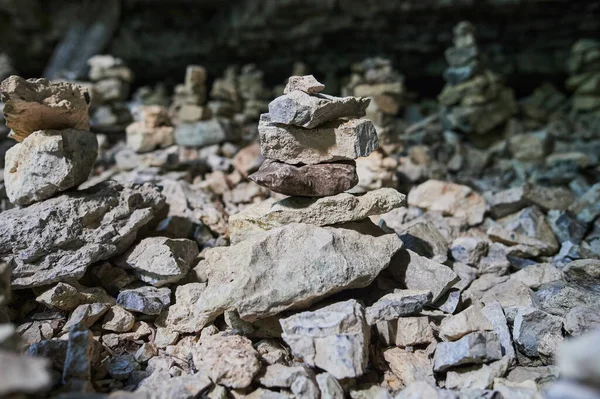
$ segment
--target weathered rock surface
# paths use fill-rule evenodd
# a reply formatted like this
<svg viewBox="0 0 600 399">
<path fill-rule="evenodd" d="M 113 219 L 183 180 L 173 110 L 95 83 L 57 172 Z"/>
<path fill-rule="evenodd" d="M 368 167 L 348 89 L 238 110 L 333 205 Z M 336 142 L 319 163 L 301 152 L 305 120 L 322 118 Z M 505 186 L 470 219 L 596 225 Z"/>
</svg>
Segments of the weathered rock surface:
<svg viewBox="0 0 600 399">
<path fill-rule="evenodd" d="M 197 308 L 202 320 L 207 323 L 228 309 L 236 309 L 243 320 L 251 321 L 273 315 L 287 309 L 306 307 L 324 297 L 348 288 L 366 287 L 389 263 L 391 258 L 401 247 L 401 241 L 394 235 L 382 235 L 380 230 L 367 222 L 343 225 L 336 228 L 293 223 L 270 231 L 230 247 L 212 249 L 206 253 L 206 271 L 209 284 L 198 300 Z M 377 235 L 370 235 L 366 229 L 371 229 Z"/>
<path fill-rule="evenodd" d="M 562 319 L 535 308 L 520 308 L 515 317 L 513 329 L 513 337 L 520 352 L 530 357 L 552 357 L 559 344 L 563 339 L 562 329 L 563 325 Z"/>
<path fill-rule="evenodd" d="M 448 341 L 455 341 L 470 333 L 478 331 L 492 331 L 493 327 L 491 323 L 484 314 L 480 306 L 473 305 L 459 313 L 443 320 L 439 328 L 439 337 Z"/>
<path fill-rule="evenodd" d="M 210 336 L 201 339 L 200 344 L 192 351 L 194 365 L 201 372 L 209 376 L 213 383 L 223 385 L 232 388 L 244 388 L 250 385 L 256 374 L 260 371 L 261 367 L 257 352 L 252 346 L 252 342 L 247 338 L 237 335 L 228 335 L 221 333 Z"/>
<path fill-rule="evenodd" d="M 287 198 L 277 202 L 267 201 L 248 207 L 241 212 L 229 217 L 231 242 L 238 242 L 250 234 L 283 226 L 292 223 L 302 223 L 323 226 L 362 220 L 370 216 L 388 212 L 405 204 L 405 196 L 394 189 L 384 188 L 372 191 L 360 196 L 344 193 L 333 196 L 318 199 L 304 198 Z"/>
<path fill-rule="evenodd" d="M 126 129 L 126 139 L 128 147 L 139 153 L 151 151 L 158 148 L 164 148 L 174 144 L 174 129 L 170 124 L 170 119 L 166 108 L 155 105 L 143 107 L 141 111 L 141 120 L 130 124 Z"/>
<path fill-rule="evenodd" d="M 171 330 L 184 333 L 188 333 L 199 332 L 203 327 L 198 319 L 196 315 L 196 307 L 195 305 L 206 287 L 206 283 L 189 283 L 177 287 L 175 294 L 175 304 L 170 307 L 168 311 L 167 322 Z"/>
<path fill-rule="evenodd" d="M 46 79 L 25 79 L 14 75 L 4 80 L 0 86 L 0 95 L 5 105 L 3 111 L 7 126 L 12 129 L 13 138 L 20 142 L 35 131 L 57 129 L 70 129 L 89 130 L 88 108 L 90 104 L 90 96 L 86 88 L 67 82 L 51 82 Z"/>
<path fill-rule="evenodd" d="M 142 381 L 134 393 L 136 398 L 139 393 L 143 398 L 162 399 L 177 398 L 188 399 L 192 399 L 197 397 L 209 388 L 213 384 L 205 373 L 198 373 L 191 375 L 184 375 L 172 377 L 168 370 L 160 370 L 153 373 Z"/>
<path fill-rule="evenodd" d="M 0 256 L 12 257 L 14 265 L 12 288 L 21 288 L 32 287 L 80 278 L 88 266 L 92 264 L 123 252 L 132 244 L 139 229 L 152 220 L 154 216 L 164 205 L 164 199 L 155 188 L 148 186 L 123 186 L 113 182 L 106 182 L 84 191 L 68 193 L 22 209 L 13 209 L 0 214 Z"/>
<path fill-rule="evenodd" d="M 286 94 L 290 93 L 293 91 L 298 90 L 302 91 L 306 93 L 313 94 L 321 92 L 325 87 L 322 83 L 318 82 L 313 75 L 306 75 L 302 76 L 291 76 L 288 80 L 283 93 Z"/>
<path fill-rule="evenodd" d="M 93 133 L 87 131 L 71 129 L 63 130 L 45 130 L 33 132 L 20 143 L 7 150 L 4 177 L 7 195 L 10 201 L 17 205 L 26 205 L 47 199 L 60 192 L 76 186 L 87 180 L 98 154 L 98 145 L 96 137 Z"/>
<path fill-rule="evenodd" d="M 465 219 L 469 225 L 476 225 L 482 222 L 486 207 L 484 198 L 476 193 L 469 187 L 447 182 L 435 180 L 430 180 L 413 188 L 408 195 L 408 204 L 414 206 L 432 211 L 442 212 L 443 214 Z"/>
<path fill-rule="evenodd" d="M 178 281 L 184 277 L 193 265 L 195 259 L 199 252 L 198 245 L 194 241 L 187 239 L 173 239 L 165 237 L 150 237 L 143 240 L 130 251 L 126 253 L 118 263 L 124 267 L 133 269 L 141 280 L 156 287 L 160 287 L 164 285 Z"/>
<path fill-rule="evenodd" d="M 62 382 L 70 392 L 89 392 L 94 390 L 91 381 L 91 363 L 94 339 L 92 333 L 82 325 L 76 325 L 69 331 L 68 344 L 62 377 Z"/>
<path fill-rule="evenodd" d="M 300 90 L 295 90 L 278 97 L 269 104 L 269 113 L 271 121 L 277 124 L 292 125 L 308 129 L 312 129 L 331 121 L 341 118 L 360 118 L 365 115 L 365 111 L 370 102 L 369 98 L 347 97 L 338 97 L 322 94 L 314 94 L 312 95 Z"/>
<path fill-rule="evenodd" d="M 336 195 L 352 188 L 358 183 L 358 176 L 356 172 L 355 162 L 341 163 L 327 163 L 297 166 L 270 160 L 265 160 L 258 171 L 249 176 L 250 180 L 273 191 L 286 195 L 295 196 L 320 197 Z"/>
<path fill-rule="evenodd" d="M 432 362 L 425 353 L 421 351 L 411 352 L 398 348 L 387 349 L 383 354 L 384 358 L 389 365 L 391 370 L 400 380 L 404 385 L 408 385 L 414 382 L 420 381 L 435 384 L 435 380 L 433 376 Z"/>
<path fill-rule="evenodd" d="M 600 341 L 600 331 L 597 330 L 587 334 L 564 342 L 558 349 L 557 354 L 557 364 L 561 378 L 578 382 L 589 386 L 597 390 L 600 388 L 599 382 L 600 380 L 600 347 L 598 344 Z"/>
<path fill-rule="evenodd" d="M 423 307 L 431 302 L 432 296 L 431 291 L 399 290 L 395 290 L 395 292 L 390 294 L 385 295 L 372 305 L 365 310 L 366 318 L 369 325 L 373 325 L 381 321 L 388 321 L 396 319 L 400 317 L 409 316 L 417 313 L 421 311 Z"/>
<path fill-rule="evenodd" d="M 157 288 L 147 286 L 149 287 L 143 287 L 124 290 L 120 292 L 117 299 L 117 303 L 125 309 L 131 311 L 142 313 L 148 315 L 157 315 L 170 305 L 170 297 L 171 291 L 167 288 Z"/>
<path fill-rule="evenodd" d="M 368 364 L 368 347 L 370 328 L 366 322 L 362 306 L 356 300 L 349 300 L 324 307 L 312 312 L 304 312 L 279 320 L 283 329 L 282 337 L 292 350 L 295 355 L 301 357 L 306 364 L 323 369 L 338 379 L 358 377 L 364 373 Z"/>
<path fill-rule="evenodd" d="M 190 147 L 202 147 L 221 143 L 229 139 L 233 139 L 234 135 L 231 127 L 226 119 L 214 119 L 206 120 L 189 123 L 182 123 L 176 126 L 174 133 L 175 142 L 181 146 Z"/>
<path fill-rule="evenodd" d="M 434 359 L 434 371 L 441 372 L 453 367 L 468 364 L 478 364 L 487 363 L 491 361 L 498 360 L 502 357 L 501 349 L 498 337 L 494 332 L 473 332 L 454 342 L 441 342 L 437 344 Z"/>
<path fill-rule="evenodd" d="M 259 129 L 259 135 L 262 155 L 266 158 L 292 164 L 312 164 L 344 160 L 350 160 L 367 156 L 378 147 L 378 140 L 374 126 L 370 121 L 362 119 L 356 119 L 348 121 L 339 120 L 333 121 L 311 130 L 293 126 L 284 126 L 272 122 L 268 113 L 260 116 Z"/>
<path fill-rule="evenodd" d="M 429 344 L 435 341 L 433 330 L 430 325 L 429 317 L 424 316 L 418 317 L 402 317 L 397 320 L 397 332 L 395 338 L 395 344 L 400 347 L 414 346 L 416 345 Z"/>
<path fill-rule="evenodd" d="M 493 330 L 497 334 L 500 344 L 503 356 L 508 358 L 512 362 L 516 356 L 513 344 L 511 332 L 509 329 L 506 316 L 502 307 L 498 301 L 493 300 L 488 302 L 482 310 L 483 313 L 493 326 Z"/>
<path fill-rule="evenodd" d="M 460 280 L 456 273 L 449 267 L 420 256 L 412 251 L 408 250 L 403 250 L 394 259 L 393 263 L 390 267 L 395 279 L 405 284 L 406 288 L 413 290 L 427 290 L 432 292 L 432 302 L 436 302 L 444 294 L 457 282 Z"/>
<path fill-rule="evenodd" d="M 565 330 L 572 336 L 578 336 L 595 330 L 600 328 L 600 309 L 589 307 L 575 307 L 569 311 L 565 317 L 564 326 Z"/>
</svg>

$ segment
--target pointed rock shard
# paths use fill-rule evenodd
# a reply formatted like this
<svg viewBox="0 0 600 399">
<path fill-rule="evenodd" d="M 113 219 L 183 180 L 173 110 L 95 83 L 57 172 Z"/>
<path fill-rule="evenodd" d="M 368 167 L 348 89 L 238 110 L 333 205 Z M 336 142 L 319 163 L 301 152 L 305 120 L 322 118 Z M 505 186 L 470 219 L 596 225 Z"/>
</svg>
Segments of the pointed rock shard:
<svg viewBox="0 0 600 399">
<path fill-rule="evenodd" d="M 369 221 L 348 224 L 333 228 L 293 223 L 256 236 L 229 247 L 214 248 L 206 252 L 206 262 L 208 285 L 196 303 L 199 325 L 204 325 L 229 309 L 236 309 L 243 320 L 252 321 L 277 314 L 287 309 L 305 308 L 320 299 L 345 289 L 364 287 L 370 284 L 379 273 L 388 266 L 391 258 L 401 247 L 401 242 L 395 234 L 385 234 Z M 374 234 L 369 234 L 368 230 L 373 230 Z"/>
<path fill-rule="evenodd" d="M 338 120 L 330 122 L 316 129 L 310 130 L 293 126 L 285 126 L 273 123 L 268 113 L 260 116 L 259 129 L 259 135 L 262 155 L 266 158 L 292 164 L 313 164 L 344 160 L 351 160 L 361 157 L 367 156 L 378 147 L 378 140 L 376 131 L 371 121 L 363 119 L 356 119 L 348 121 Z"/>
<path fill-rule="evenodd" d="M 349 97 L 338 97 L 321 94 L 312 95 L 298 90 L 296 90 L 278 97 L 269 104 L 269 114 L 273 123 L 288 125 L 292 125 L 308 129 L 312 129 L 328 122 L 341 118 L 360 118 L 364 116 L 366 109 L 370 102 L 369 98 Z"/>
<path fill-rule="evenodd" d="M 313 75 L 306 75 L 302 76 L 291 76 L 288 81 L 283 93 L 286 94 L 296 90 L 302 91 L 306 93 L 313 94 L 321 92 L 326 87 L 322 83 L 318 82 Z"/>
<path fill-rule="evenodd" d="M 7 126 L 12 129 L 12 138 L 20 142 L 35 131 L 47 129 L 70 129 L 89 130 L 88 108 L 90 104 L 90 96 L 87 89 L 81 86 L 66 82 L 51 82 L 46 79 L 27 79 L 14 75 L 3 81 L 0 85 L 0 94 L 5 106 L 3 111 Z"/>
<path fill-rule="evenodd" d="M 232 242 L 239 242 L 248 236 L 264 230 L 268 230 L 286 225 L 290 223 L 304 223 L 319 226 L 331 225 L 362 220 L 370 216 L 386 213 L 405 204 L 405 195 L 392 188 L 382 188 L 367 193 L 361 196 L 344 193 L 333 196 L 315 199 L 291 197 L 277 202 L 265 201 L 259 204 L 249 206 L 239 213 L 230 217 L 230 235 Z"/>
<path fill-rule="evenodd" d="M 313 312 L 304 312 L 296 314 L 280 321 L 283 330 L 282 338 L 290 347 L 295 355 L 302 358 L 305 363 L 312 367 L 320 367 L 338 379 L 358 377 L 364 373 L 368 365 L 370 328 L 366 322 L 362 306 L 355 299 L 324 307 Z"/>
<path fill-rule="evenodd" d="M 273 191 L 286 195 L 294 196 L 321 197 L 335 195 L 348 190 L 355 186 L 358 182 L 355 163 L 325 163 L 321 164 L 296 166 L 277 161 L 265 160 L 258 171 L 249 176 L 250 180 Z"/>
</svg>

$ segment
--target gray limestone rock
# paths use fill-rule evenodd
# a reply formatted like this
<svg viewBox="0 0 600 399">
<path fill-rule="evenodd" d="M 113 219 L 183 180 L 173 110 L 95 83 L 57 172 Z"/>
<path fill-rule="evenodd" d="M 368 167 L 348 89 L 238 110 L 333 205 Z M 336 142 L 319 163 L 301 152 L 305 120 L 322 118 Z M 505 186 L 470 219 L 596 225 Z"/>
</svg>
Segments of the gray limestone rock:
<svg viewBox="0 0 600 399">
<path fill-rule="evenodd" d="M 71 314 L 67 322 L 62 329 L 67 332 L 76 326 L 80 326 L 84 328 L 89 328 L 105 314 L 109 309 L 111 307 L 103 303 L 96 303 L 92 304 L 87 304 L 79 305 Z"/>
<path fill-rule="evenodd" d="M 460 237 L 455 239 L 450 248 L 451 253 L 455 261 L 464 263 L 468 265 L 477 265 L 482 258 L 487 255 L 489 244 L 486 240 L 474 237 Z"/>
<path fill-rule="evenodd" d="M 486 389 L 491 388 L 494 382 L 494 379 L 504 377 L 508 369 L 510 363 L 508 357 L 504 357 L 500 360 L 487 365 L 480 365 L 455 369 L 447 373 L 445 387 L 448 389 Z"/>
<path fill-rule="evenodd" d="M 366 157 L 378 147 L 378 138 L 374 127 L 371 121 L 363 119 L 356 119 L 348 121 L 340 120 L 333 121 L 323 125 L 316 129 L 310 130 L 298 127 L 280 125 L 272 122 L 268 114 L 264 114 L 260 116 L 259 129 L 259 136 L 262 155 L 266 158 L 292 164 L 313 164 L 344 160 L 351 160 L 361 157 Z"/>
<path fill-rule="evenodd" d="M 563 270 L 566 280 L 578 286 L 588 290 L 596 292 L 600 295 L 600 260 L 594 259 L 578 259 L 580 260 L 575 260 L 569 263 Z"/>
<path fill-rule="evenodd" d="M 193 361 L 196 368 L 202 373 L 207 375 L 214 383 L 233 388 L 244 388 L 249 386 L 254 378 L 261 368 L 261 364 L 259 360 L 258 353 L 252 346 L 252 342 L 247 338 L 237 335 L 227 335 L 223 333 L 202 338 L 199 345 L 192 350 Z"/>
<path fill-rule="evenodd" d="M 519 308 L 514 321 L 513 330 L 513 335 L 516 345 L 520 352 L 530 357 L 552 357 L 557 347 L 563 339 L 562 329 L 563 327 L 563 319 L 552 315 L 535 308 L 526 307 L 524 308 Z"/>
<path fill-rule="evenodd" d="M 550 210 L 548 213 L 546 218 L 549 225 L 559 241 L 562 242 L 569 241 L 575 244 L 581 243 L 587 231 L 587 225 L 577 219 L 575 215 L 568 211 Z"/>
<path fill-rule="evenodd" d="M 319 387 L 320 392 L 323 399 L 344 399 L 344 393 L 343 389 L 339 383 L 331 374 L 327 373 L 322 373 L 316 376 L 316 380 Z"/>
<path fill-rule="evenodd" d="M 349 97 L 337 97 L 321 94 L 309 94 L 303 91 L 295 90 L 278 97 L 268 105 L 270 118 L 273 123 L 288 125 L 292 125 L 308 129 L 312 129 L 330 121 L 340 118 L 360 118 L 364 116 L 366 109 L 370 102 L 369 98 Z"/>
<path fill-rule="evenodd" d="M 91 379 L 91 365 L 94 341 L 92 332 L 82 325 L 75 325 L 69 332 L 68 345 L 64 367 L 62 375 L 62 382 L 70 392 L 88 392 L 93 391 Z"/>
<path fill-rule="evenodd" d="M 208 376 L 204 373 L 199 372 L 192 375 L 184 375 L 172 377 L 167 370 L 160 370 L 153 373 L 147 378 L 142 381 L 134 393 L 134 395 L 143 395 L 144 398 L 161 399 L 171 399 L 175 398 L 188 399 L 193 399 L 198 397 L 211 386 L 213 385 Z"/>
<path fill-rule="evenodd" d="M 438 334 L 440 338 L 446 341 L 455 341 L 470 333 L 478 331 L 492 331 L 493 327 L 491 323 L 484 314 L 480 305 L 473 305 L 457 314 L 446 318 L 440 323 Z"/>
<path fill-rule="evenodd" d="M 578 336 L 596 330 L 600 328 L 600 309 L 589 307 L 573 307 L 566 315 L 564 325 L 565 331 L 569 333 L 572 336 Z"/>
<path fill-rule="evenodd" d="M 371 306 L 366 308 L 365 315 L 369 325 L 373 325 L 381 321 L 389 321 L 401 317 L 413 315 L 420 312 L 423 308 L 431 302 L 432 294 L 430 291 L 402 290 L 395 290 L 395 292 L 384 296 Z"/>
<path fill-rule="evenodd" d="M 283 226 L 292 223 L 302 223 L 323 226 L 362 220 L 370 216 L 388 212 L 405 204 L 405 196 L 394 189 L 388 188 L 381 188 L 360 196 L 344 193 L 317 199 L 291 197 L 275 202 L 267 201 L 247 207 L 239 213 L 231 216 L 229 220 L 230 226 L 230 235 L 233 243 L 239 242 L 245 237 L 263 231 Z"/>
<path fill-rule="evenodd" d="M 95 134 L 88 131 L 69 129 L 63 130 L 44 130 L 36 131 L 14 146 L 6 152 L 6 163 L 4 171 L 4 178 L 7 196 L 11 202 L 17 205 L 27 205 L 50 198 L 58 193 L 77 186 L 87 180 L 98 155 L 98 144 Z"/>
<path fill-rule="evenodd" d="M 579 382 L 590 386 L 597 390 L 600 389 L 600 330 L 595 331 L 566 341 L 559 346 L 557 353 L 557 365 L 559 369 L 560 376 L 565 379 Z"/>
<path fill-rule="evenodd" d="M 160 287 L 170 283 L 176 282 L 186 276 L 199 252 L 198 244 L 192 240 L 186 239 L 173 239 L 165 237 L 150 237 L 144 239 L 124 255 L 117 264 L 121 265 L 126 268 L 131 268 L 134 272 L 143 281 L 156 287 Z"/>
<path fill-rule="evenodd" d="M 304 308 L 320 299 L 345 289 L 364 287 L 370 284 L 379 273 L 388 266 L 391 258 L 401 247 L 401 242 L 394 234 L 383 235 L 380 229 L 366 221 L 359 223 L 341 225 L 335 228 L 293 223 L 256 236 L 230 247 L 215 248 L 205 253 L 208 285 L 196 304 L 199 317 L 199 325 L 206 324 L 228 309 L 236 309 L 243 320 L 251 321 L 277 314 L 287 309 Z"/>
<path fill-rule="evenodd" d="M 435 385 L 435 380 L 433 374 L 432 362 L 427 353 L 420 351 L 409 351 L 398 348 L 393 348 L 383 351 L 384 358 L 393 373 L 404 385 L 408 385 L 416 381 L 424 381 Z"/>
<path fill-rule="evenodd" d="M 167 324 L 171 330 L 183 333 L 190 333 L 199 332 L 203 327 L 196 316 L 196 304 L 206 287 L 206 283 L 189 283 L 177 287 L 175 294 L 175 303 L 168 309 Z"/>
<path fill-rule="evenodd" d="M 13 209 L 0 213 L 0 256 L 12 257 L 14 266 L 12 287 L 17 288 L 34 287 L 60 281 L 74 280 L 82 277 L 88 266 L 99 261 L 107 259 L 126 250 L 133 242 L 139 229 L 146 225 L 164 205 L 164 197 L 154 188 L 148 185 L 140 186 L 123 186 L 113 182 L 106 182 L 84 191 L 68 193 L 21 209 Z"/>
<path fill-rule="evenodd" d="M 498 360 L 502 357 L 502 352 L 498 337 L 494 332 L 473 332 L 454 342 L 441 342 L 437 344 L 434 359 L 434 371 L 438 372 L 442 372 L 457 366 L 471 364 L 480 364 Z"/>
<path fill-rule="evenodd" d="M 313 94 L 321 92 L 325 87 L 322 83 L 318 82 L 313 75 L 306 75 L 302 76 L 293 76 L 289 77 L 288 81 L 284 89 L 283 93 L 286 94 L 290 93 L 293 91 L 298 90 L 302 91 L 306 93 Z"/>
<path fill-rule="evenodd" d="M 180 146 L 189 147 L 202 147 L 221 143 L 225 141 L 234 139 L 234 132 L 228 120 L 215 118 L 215 119 L 206 120 L 189 123 L 181 123 L 176 126 L 174 133 L 175 142 Z"/>
<path fill-rule="evenodd" d="M 571 205 L 568 209 L 572 214 L 576 216 L 578 220 L 584 223 L 592 223 L 600 214 L 600 183 L 597 183 L 590 188 L 586 193 Z"/>
<path fill-rule="evenodd" d="M 402 250 L 394 259 L 392 264 L 389 269 L 396 280 L 403 283 L 409 290 L 427 290 L 432 292 L 432 302 L 434 303 L 446 293 L 454 284 L 460 280 L 456 273 L 449 267 L 420 256 L 409 250 Z"/>
<path fill-rule="evenodd" d="M 368 363 L 369 355 L 368 348 L 370 329 L 366 322 L 363 308 L 355 299 L 323 307 L 315 311 L 298 313 L 280 321 L 283 330 L 282 338 L 290 347 L 295 355 L 302 358 L 305 363 L 312 367 L 320 367 L 338 379 L 358 377 L 365 373 Z"/>
<path fill-rule="evenodd" d="M 171 292 L 169 288 L 158 288 L 147 286 L 143 287 L 124 290 L 119 293 L 117 300 L 118 305 L 122 306 L 124 309 L 148 315 L 157 315 L 170 305 L 170 298 Z"/>
<path fill-rule="evenodd" d="M 102 328 L 105 330 L 112 331 L 118 333 L 124 333 L 128 332 L 133 328 L 135 321 L 135 317 L 130 312 L 119 306 L 113 306 L 108 310 L 104 316 L 102 323 Z"/>
<path fill-rule="evenodd" d="M 556 281 L 550 283 L 544 284 L 534 293 L 535 304 L 542 310 L 548 313 L 562 317 L 565 317 L 573 308 L 582 306 L 600 308 L 600 295 L 596 292 L 567 284 L 563 281 Z"/>
<path fill-rule="evenodd" d="M 3 110 L 6 124 L 12 131 L 12 137 L 19 142 L 35 131 L 46 129 L 72 129 L 89 130 L 88 108 L 90 104 L 90 96 L 88 90 L 84 87 L 67 82 L 51 82 L 46 79 L 30 79 L 26 80 L 21 77 L 13 75 L 3 81 L 0 87 L 0 94 L 5 105 Z"/>
<path fill-rule="evenodd" d="M 405 248 L 413 251 L 422 256 L 429 258 L 434 261 L 441 263 L 447 262 L 448 254 L 448 243 L 445 238 L 435 226 L 430 221 L 424 220 L 419 220 L 405 227 L 401 230 L 395 229 L 403 243 Z M 385 216 L 382 218 L 385 220 Z"/>
<path fill-rule="evenodd" d="M 402 317 L 398 318 L 396 326 L 397 326 L 397 331 L 395 337 L 395 344 L 400 347 L 414 346 L 417 345 L 429 344 L 436 341 L 431 327 L 429 318 L 426 316 L 422 316 L 418 317 Z"/>
<path fill-rule="evenodd" d="M 503 309 L 499 302 L 495 300 L 487 303 L 482 310 L 482 311 L 485 316 L 491 323 L 494 331 L 498 337 L 502 352 L 502 357 L 508 357 L 512 364 L 516 356 L 513 344 L 511 332 L 508 326 L 507 319 Z"/>
</svg>

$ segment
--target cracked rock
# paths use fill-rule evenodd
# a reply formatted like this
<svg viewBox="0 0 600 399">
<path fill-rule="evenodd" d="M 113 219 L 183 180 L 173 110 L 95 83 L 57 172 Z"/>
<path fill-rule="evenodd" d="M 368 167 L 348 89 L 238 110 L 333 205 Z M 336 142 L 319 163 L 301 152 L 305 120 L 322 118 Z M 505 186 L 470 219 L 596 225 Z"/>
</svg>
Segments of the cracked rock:
<svg viewBox="0 0 600 399">
<path fill-rule="evenodd" d="M 170 296 L 171 292 L 169 288 L 158 288 L 147 286 L 138 288 L 123 290 L 118 294 L 117 303 L 125 309 L 131 311 L 142 313 L 148 315 L 157 315 L 170 305 Z"/>
<path fill-rule="evenodd" d="M 389 321 L 400 317 L 409 316 L 420 312 L 424 306 L 430 304 L 433 294 L 429 291 L 403 290 L 395 290 L 395 292 L 384 296 L 372 305 L 366 309 L 365 313 L 368 325 L 373 325 L 381 321 Z"/>
<path fill-rule="evenodd" d="M 437 344 L 434 359 L 434 371 L 438 372 L 442 372 L 457 366 L 471 364 L 480 364 L 498 360 L 502 357 L 501 348 L 497 335 L 493 332 L 473 332 L 454 342 L 441 342 Z"/>
<path fill-rule="evenodd" d="M 106 182 L 84 191 L 68 193 L 25 208 L 9 210 L 0 214 L 0 255 L 13 257 L 14 266 L 12 288 L 27 288 L 81 278 L 89 265 L 109 258 L 126 250 L 133 242 L 139 229 L 151 221 L 164 204 L 164 199 L 155 188 L 148 186 L 123 186 L 113 182 Z"/>
<path fill-rule="evenodd" d="M 364 373 L 368 364 L 368 345 L 370 333 L 370 328 L 366 322 L 362 306 L 355 300 L 349 300 L 324 307 L 312 312 L 302 312 L 280 320 L 283 329 L 282 338 L 290 347 L 295 355 L 303 359 L 305 363 L 312 367 L 318 367 L 325 370 L 337 379 L 358 377 Z"/>
</svg>

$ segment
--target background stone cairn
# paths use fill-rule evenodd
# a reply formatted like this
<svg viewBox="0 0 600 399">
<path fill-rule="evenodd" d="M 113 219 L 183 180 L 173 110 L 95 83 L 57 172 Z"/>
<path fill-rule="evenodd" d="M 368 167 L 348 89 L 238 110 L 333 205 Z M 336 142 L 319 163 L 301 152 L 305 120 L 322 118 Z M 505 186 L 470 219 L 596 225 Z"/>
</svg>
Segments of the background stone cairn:
<svg viewBox="0 0 600 399">
<path fill-rule="evenodd" d="M 454 29 L 454 46 L 447 49 L 445 56 L 450 66 L 444 71 L 444 79 L 448 82 L 438 97 L 441 107 L 442 122 L 446 128 L 468 134 L 470 139 L 478 141 L 476 136 L 487 135 L 491 137 L 493 133 L 501 133 L 505 124 L 516 111 L 516 104 L 512 89 L 504 87 L 499 76 L 483 67 L 476 41 L 476 33 L 475 28 L 471 23 L 462 21 Z"/>
<path fill-rule="evenodd" d="M 77 186 L 87 180 L 98 154 L 98 143 L 95 135 L 89 131 L 88 109 L 90 102 L 90 95 L 84 87 L 64 82 L 54 83 L 44 79 L 24 79 L 14 74 L 1 83 L 0 92 L 5 105 L 4 112 L 7 127 L 12 129 L 10 136 L 19 143 L 6 151 L 6 163 L 4 171 L 4 180 L 8 199 L 16 205 L 26 205 L 47 199 L 58 193 Z"/>
<path fill-rule="evenodd" d="M 133 120 L 127 101 L 130 91 L 130 86 L 134 79 L 134 75 L 131 69 L 125 65 L 121 59 L 110 55 L 96 55 L 88 60 L 89 70 L 88 76 L 90 81 L 89 90 L 93 101 L 90 110 L 90 123 L 94 132 L 107 133 L 122 133 Z"/>
<path fill-rule="evenodd" d="M 352 67 L 353 72 L 348 83 L 342 90 L 342 95 L 351 96 L 368 97 L 372 100 L 366 110 L 366 118 L 372 121 L 378 134 L 380 145 L 385 146 L 394 142 L 393 133 L 403 127 L 397 125 L 403 121 L 396 116 L 407 104 L 407 95 L 404 85 L 404 76 L 394 69 L 390 60 L 378 57 L 366 59 Z"/>
<path fill-rule="evenodd" d="M 568 61 L 567 66 L 570 76 L 566 83 L 567 89 L 573 92 L 572 103 L 572 110 L 578 112 L 587 112 L 600 113 L 600 42 L 592 39 L 581 39 L 574 44 L 571 51 L 571 55 Z"/>
</svg>

